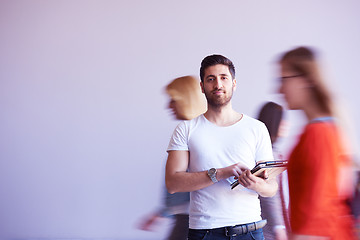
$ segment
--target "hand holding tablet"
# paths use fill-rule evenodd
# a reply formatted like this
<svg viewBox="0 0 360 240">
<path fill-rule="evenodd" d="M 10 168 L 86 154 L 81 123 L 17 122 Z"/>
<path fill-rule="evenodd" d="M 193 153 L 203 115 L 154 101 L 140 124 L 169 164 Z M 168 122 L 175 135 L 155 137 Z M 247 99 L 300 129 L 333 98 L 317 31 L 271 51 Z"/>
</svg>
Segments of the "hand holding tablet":
<svg viewBox="0 0 360 240">
<path fill-rule="evenodd" d="M 287 160 L 281 161 L 277 161 L 274 160 L 270 161 L 265 161 L 257 163 L 255 167 L 251 170 L 251 173 L 258 177 L 262 177 L 263 179 L 264 171 L 266 170 L 267 179 L 272 179 L 276 177 L 278 175 L 285 170 L 288 162 Z M 237 186 L 240 184 L 238 183 L 240 182 L 236 181 L 231 184 L 231 189 L 233 189 Z"/>
</svg>

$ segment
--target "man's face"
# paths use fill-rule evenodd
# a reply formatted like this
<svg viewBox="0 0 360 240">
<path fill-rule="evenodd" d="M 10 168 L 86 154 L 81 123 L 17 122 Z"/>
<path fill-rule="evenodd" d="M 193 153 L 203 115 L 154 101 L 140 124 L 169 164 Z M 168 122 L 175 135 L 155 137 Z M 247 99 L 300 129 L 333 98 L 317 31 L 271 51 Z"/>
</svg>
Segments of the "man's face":
<svg viewBox="0 0 360 240">
<path fill-rule="evenodd" d="M 204 80 L 201 84 L 202 91 L 205 95 L 209 105 L 216 107 L 220 107 L 225 105 L 229 103 L 232 97 L 233 92 L 236 88 L 236 80 L 232 78 L 231 74 L 227 65 L 218 64 L 217 65 L 211 66 L 205 69 L 204 74 Z"/>
</svg>

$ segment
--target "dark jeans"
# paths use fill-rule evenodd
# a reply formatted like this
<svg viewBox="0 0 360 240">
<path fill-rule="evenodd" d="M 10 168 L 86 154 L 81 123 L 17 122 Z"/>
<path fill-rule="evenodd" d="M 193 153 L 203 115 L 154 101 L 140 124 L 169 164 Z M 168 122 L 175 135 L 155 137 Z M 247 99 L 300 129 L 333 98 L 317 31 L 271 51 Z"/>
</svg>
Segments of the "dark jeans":
<svg viewBox="0 0 360 240">
<path fill-rule="evenodd" d="M 226 236 L 225 233 L 225 229 L 223 228 L 219 228 L 215 229 L 207 229 L 203 230 L 195 229 L 189 229 L 188 240 L 264 240 L 263 232 L 262 229 L 258 229 L 254 231 L 249 232 L 245 234 L 234 236 Z"/>
</svg>

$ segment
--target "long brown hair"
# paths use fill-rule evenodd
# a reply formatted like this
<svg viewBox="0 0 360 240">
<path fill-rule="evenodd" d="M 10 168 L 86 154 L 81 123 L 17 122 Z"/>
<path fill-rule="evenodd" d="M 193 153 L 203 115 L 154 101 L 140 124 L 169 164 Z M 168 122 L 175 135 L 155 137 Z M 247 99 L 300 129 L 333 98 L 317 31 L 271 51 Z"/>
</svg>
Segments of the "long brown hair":
<svg viewBox="0 0 360 240">
<path fill-rule="evenodd" d="M 286 66 L 291 70 L 296 72 L 301 75 L 304 75 L 311 84 L 311 89 L 316 100 L 321 110 L 330 115 L 334 115 L 334 112 L 331 94 L 322 77 L 318 60 L 314 50 L 308 47 L 299 47 L 284 53 L 280 58 L 279 63 Z"/>
<path fill-rule="evenodd" d="M 334 97 L 325 83 L 320 70 L 319 61 L 314 49 L 307 47 L 298 47 L 283 54 L 279 59 L 279 63 L 285 66 L 301 75 L 304 75 L 308 80 L 312 86 L 311 87 L 314 96 L 318 103 L 320 108 L 326 113 L 332 116 L 336 117 L 338 127 L 340 128 L 340 136 L 343 143 L 345 153 L 357 157 L 359 152 L 357 141 L 353 134 L 352 124 L 348 120 L 348 116 L 344 113 L 344 109 L 334 103 Z M 360 169 L 360 160 L 353 158 L 353 162 L 356 164 L 358 169 Z"/>
</svg>

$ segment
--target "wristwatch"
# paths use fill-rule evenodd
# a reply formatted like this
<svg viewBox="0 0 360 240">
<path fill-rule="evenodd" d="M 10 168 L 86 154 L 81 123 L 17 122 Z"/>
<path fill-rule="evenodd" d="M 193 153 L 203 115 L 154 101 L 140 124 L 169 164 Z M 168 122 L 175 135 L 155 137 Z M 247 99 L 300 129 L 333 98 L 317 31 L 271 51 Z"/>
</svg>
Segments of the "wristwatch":
<svg viewBox="0 0 360 240">
<path fill-rule="evenodd" d="M 217 183 L 218 181 L 216 177 L 217 169 L 213 168 L 212 168 L 210 169 L 209 169 L 207 173 L 210 178 L 211 179 L 213 183 Z"/>
</svg>

